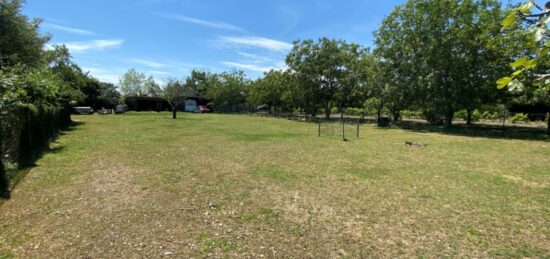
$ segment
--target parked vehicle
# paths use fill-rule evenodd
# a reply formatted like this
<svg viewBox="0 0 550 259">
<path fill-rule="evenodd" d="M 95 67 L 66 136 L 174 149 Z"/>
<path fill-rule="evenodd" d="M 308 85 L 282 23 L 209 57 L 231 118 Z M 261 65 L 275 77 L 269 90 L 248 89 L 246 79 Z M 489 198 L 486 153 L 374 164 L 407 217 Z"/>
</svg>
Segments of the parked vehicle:
<svg viewBox="0 0 550 259">
<path fill-rule="evenodd" d="M 206 106 L 200 106 L 198 107 L 199 109 L 199 113 L 209 113 L 210 111 L 210 109 Z"/>
<path fill-rule="evenodd" d="M 126 105 L 117 105 L 115 108 L 115 114 L 120 114 L 124 113 L 128 110 L 128 106 Z"/>
<path fill-rule="evenodd" d="M 75 107 L 73 108 L 75 113 L 77 114 L 84 115 L 89 115 L 93 113 L 93 109 L 90 107 Z"/>
</svg>

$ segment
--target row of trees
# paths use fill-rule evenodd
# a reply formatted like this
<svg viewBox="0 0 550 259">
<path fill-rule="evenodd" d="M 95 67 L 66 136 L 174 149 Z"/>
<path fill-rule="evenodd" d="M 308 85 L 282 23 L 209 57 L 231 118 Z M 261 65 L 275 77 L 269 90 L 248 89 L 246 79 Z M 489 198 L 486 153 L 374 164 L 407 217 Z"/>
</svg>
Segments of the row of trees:
<svg viewBox="0 0 550 259">
<path fill-rule="evenodd" d="M 68 50 L 63 46 L 57 46 L 53 48 L 45 48 L 50 37 L 39 34 L 40 19 L 30 20 L 21 13 L 22 0 L 0 1 L 0 194 L 6 194 L 7 185 L 6 164 L 8 169 L 17 169 L 18 164 L 30 162 L 36 152 L 47 145 L 49 140 L 57 135 L 60 128 L 68 126 L 70 122 L 71 107 L 75 105 L 84 105 L 98 108 L 118 104 L 119 95 L 114 85 L 103 83 L 91 77 L 72 61 Z"/>
<path fill-rule="evenodd" d="M 186 80 L 169 80 L 163 90 L 149 77 L 131 70 L 120 80 L 121 91 L 127 95 L 150 96 L 166 96 L 168 100 L 175 98 L 173 93 L 178 93 L 180 99 L 184 96 L 200 96 L 210 99 L 215 110 L 221 112 L 242 111 L 258 105 L 268 104 L 273 111 L 292 111 L 299 110 L 314 116 L 321 112 L 328 118 L 334 110 L 342 112 L 348 108 L 376 111 L 378 117 L 382 116 L 382 110 L 389 111 L 395 121 L 400 120 L 402 110 L 418 111 L 431 123 L 451 126 L 455 115 L 459 111 L 464 111 L 467 123 L 471 123 L 475 110 L 492 105 L 495 111 L 515 104 L 550 105 L 548 68 L 550 63 L 547 57 L 550 46 L 548 38 L 549 7 L 539 7 L 532 1 L 505 10 L 497 0 L 410 0 L 394 9 L 383 21 L 375 34 L 375 48 L 371 49 L 341 40 L 322 38 L 317 41 L 301 40 L 294 42 L 294 46 L 286 58 L 287 70 L 283 71 L 272 70 L 257 80 L 248 80 L 243 72 L 226 72 L 218 74 L 194 70 Z M 498 90 L 507 86 L 509 91 Z M 509 77 L 498 79 L 511 72 Z M 533 13 L 538 7 L 540 14 Z"/>
<path fill-rule="evenodd" d="M 400 120 L 402 110 L 419 110 L 430 123 L 451 126 L 455 114 L 465 109 L 467 123 L 471 124 L 473 111 L 482 107 L 493 106 L 495 110 L 519 104 L 550 106 L 550 84 L 548 51 L 550 47 L 548 26 L 550 13 L 550 6 L 539 7 L 532 1 L 510 9 L 503 9 L 500 2 L 495 0 L 444 0 L 440 1 L 424 0 L 410 0 L 396 8 L 384 20 L 375 34 L 376 48 L 372 50 L 344 41 L 323 38 L 316 42 L 311 40 L 297 41 L 286 59 L 288 71 L 270 71 L 252 84 L 246 99 L 253 104 L 268 104 L 278 110 L 290 110 L 299 109 L 313 115 L 321 111 L 328 117 L 335 107 L 341 110 L 351 107 L 377 110 L 379 118 L 383 109 L 390 111 L 394 120 Z M 518 16 L 522 22 L 509 23 L 510 15 Z M 513 74 L 503 79 L 498 79 L 509 72 Z M 508 91 L 498 90 L 508 85 Z M 536 15 L 531 9 L 540 9 Z M 507 28 L 502 29 L 503 20 Z"/>
</svg>

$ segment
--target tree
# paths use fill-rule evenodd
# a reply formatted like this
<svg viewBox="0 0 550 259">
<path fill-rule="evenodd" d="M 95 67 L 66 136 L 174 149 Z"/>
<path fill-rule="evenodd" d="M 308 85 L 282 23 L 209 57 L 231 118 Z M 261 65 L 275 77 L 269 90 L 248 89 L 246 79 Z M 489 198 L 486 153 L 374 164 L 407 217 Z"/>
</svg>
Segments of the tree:
<svg viewBox="0 0 550 259">
<path fill-rule="evenodd" d="M 162 89 L 152 76 L 148 76 L 143 83 L 144 89 L 144 94 L 149 97 L 158 97 L 162 96 Z"/>
<path fill-rule="evenodd" d="M 477 99 L 485 94 L 480 94 L 491 90 L 487 82 L 496 77 L 493 69 L 504 64 L 498 54 L 498 46 L 492 43 L 492 38 L 497 37 L 500 31 L 495 24 L 500 18 L 500 2 L 493 0 L 444 0 L 440 1 L 411 0 L 397 7 L 383 22 L 376 34 L 377 55 L 389 65 L 388 81 L 398 87 L 408 87 L 415 102 L 435 121 L 443 120 L 447 127 L 451 127 L 454 111 L 461 109 L 471 110 L 482 103 Z M 414 98 L 419 95 L 423 98 Z"/>
<path fill-rule="evenodd" d="M 354 82 L 357 76 L 353 74 L 352 63 L 359 59 L 359 55 L 366 50 L 355 44 L 349 44 L 342 40 L 334 40 L 323 38 L 316 43 L 312 40 L 296 41 L 293 48 L 286 58 L 286 62 L 291 72 L 299 80 L 301 85 L 305 86 L 304 92 L 309 99 L 303 102 L 310 103 L 323 108 L 327 118 L 330 117 L 331 110 L 336 105 L 343 109 L 348 103 L 348 96 L 353 92 Z"/>
<path fill-rule="evenodd" d="M 186 80 L 186 85 L 194 89 L 196 89 L 197 94 L 199 97 L 203 97 L 207 95 L 208 91 L 212 86 L 215 82 L 214 77 L 216 77 L 212 74 L 205 71 L 201 71 L 197 70 L 194 69 Z"/>
<path fill-rule="evenodd" d="M 137 72 L 135 69 L 129 69 L 119 80 L 119 88 L 122 95 L 126 97 L 133 96 L 145 96 L 146 94 L 145 84 L 146 78 L 145 74 Z"/>
<path fill-rule="evenodd" d="M 265 104 L 269 105 L 270 107 L 280 111 L 284 101 L 283 102 L 284 95 L 287 90 L 287 86 L 289 82 L 288 77 L 285 72 L 276 70 L 272 70 L 265 73 L 263 78 L 258 79 L 251 85 L 249 93 L 247 97 L 248 102 L 254 104 L 254 105 Z"/>
<path fill-rule="evenodd" d="M 232 72 L 224 72 L 220 74 L 212 75 L 209 80 L 209 88 L 207 92 L 207 98 L 210 99 L 211 103 L 216 111 L 225 112 L 236 112 L 245 108 L 245 102 L 251 81 L 248 79 L 243 71 L 236 71 Z"/>
<path fill-rule="evenodd" d="M 178 80 L 174 79 L 169 79 L 165 86 L 163 90 L 163 98 L 171 105 L 172 111 L 172 119 L 177 119 L 177 112 L 178 106 L 182 104 L 185 97 L 190 95 L 189 90 L 184 83 Z"/>
<path fill-rule="evenodd" d="M 99 95 L 97 98 L 97 102 L 99 107 L 110 108 L 114 108 L 119 104 L 120 96 L 121 98 L 120 93 L 116 90 L 116 86 L 112 84 L 108 83 L 103 83 L 103 82 L 99 84 Z M 162 91 L 161 93 L 157 96 L 162 96 Z"/>
<path fill-rule="evenodd" d="M 2 0 L 0 3 L 0 69 L 7 66 L 13 66 L 17 64 L 38 68 L 43 64 L 43 51 L 45 43 L 50 39 L 46 36 L 39 35 L 39 27 L 41 20 L 35 19 L 31 21 L 25 16 L 21 14 L 21 9 L 24 1 L 18 0 Z"/>
</svg>

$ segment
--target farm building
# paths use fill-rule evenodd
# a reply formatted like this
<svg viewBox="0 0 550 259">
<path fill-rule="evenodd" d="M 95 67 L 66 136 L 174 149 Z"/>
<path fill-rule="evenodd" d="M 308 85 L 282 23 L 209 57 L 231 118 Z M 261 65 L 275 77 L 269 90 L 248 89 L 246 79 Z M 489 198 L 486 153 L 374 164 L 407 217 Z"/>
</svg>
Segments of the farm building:
<svg viewBox="0 0 550 259">
<path fill-rule="evenodd" d="M 128 111 L 170 111 L 171 107 L 169 103 L 164 99 L 159 97 L 126 97 L 125 102 L 128 108 Z M 199 112 L 199 106 L 207 106 L 209 101 L 207 99 L 200 97 L 189 97 L 184 99 L 180 105 L 178 105 L 178 110 L 188 112 Z"/>
<path fill-rule="evenodd" d="M 128 107 L 128 111 L 156 111 L 158 112 L 163 111 L 167 111 L 171 110 L 171 106 L 165 99 L 158 97 L 126 97 L 125 102 Z"/>
<path fill-rule="evenodd" d="M 183 111 L 188 112 L 199 112 L 199 106 L 208 106 L 209 100 L 206 99 L 201 97 L 189 97 L 185 99 L 184 104 Z"/>
</svg>

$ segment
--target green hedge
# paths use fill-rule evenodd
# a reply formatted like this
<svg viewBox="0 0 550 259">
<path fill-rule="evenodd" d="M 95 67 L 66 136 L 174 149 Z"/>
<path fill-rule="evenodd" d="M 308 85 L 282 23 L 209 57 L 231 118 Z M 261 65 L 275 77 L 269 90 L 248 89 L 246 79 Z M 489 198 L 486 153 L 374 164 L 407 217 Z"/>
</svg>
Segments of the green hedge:
<svg viewBox="0 0 550 259">
<path fill-rule="evenodd" d="M 50 141 L 57 137 L 61 129 L 68 127 L 71 123 L 70 114 L 70 108 L 40 107 L 36 109 L 28 109 L 24 108 L 19 110 L 10 112 L 2 117 L 0 121 L 0 149 L 2 157 L 0 165 L 0 195 L 7 192 L 8 182 L 16 177 L 19 168 L 32 164 L 44 149 L 48 147 Z"/>
</svg>

